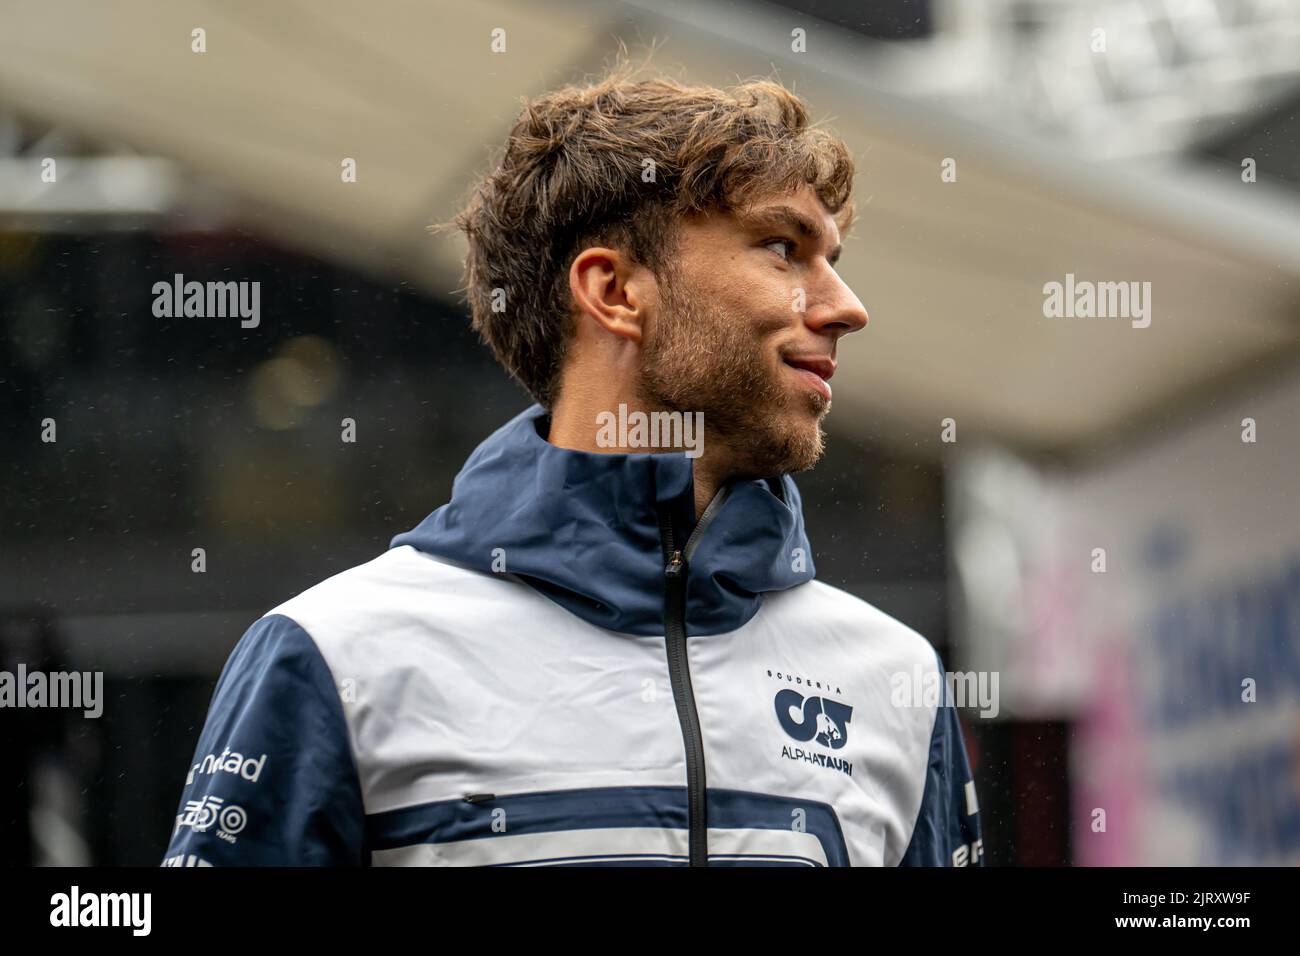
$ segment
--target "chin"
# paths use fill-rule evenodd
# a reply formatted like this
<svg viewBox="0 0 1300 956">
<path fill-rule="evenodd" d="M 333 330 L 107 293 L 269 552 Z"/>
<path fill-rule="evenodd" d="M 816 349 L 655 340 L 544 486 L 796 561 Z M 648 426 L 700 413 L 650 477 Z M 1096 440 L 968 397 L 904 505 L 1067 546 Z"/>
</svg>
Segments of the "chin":
<svg viewBox="0 0 1300 956">
<path fill-rule="evenodd" d="M 800 408 L 768 419 L 772 424 L 761 440 L 754 442 L 757 452 L 752 470 L 757 478 L 810 470 L 820 459 L 824 451 L 825 436 L 820 423 L 826 410 L 812 413 Z"/>
</svg>

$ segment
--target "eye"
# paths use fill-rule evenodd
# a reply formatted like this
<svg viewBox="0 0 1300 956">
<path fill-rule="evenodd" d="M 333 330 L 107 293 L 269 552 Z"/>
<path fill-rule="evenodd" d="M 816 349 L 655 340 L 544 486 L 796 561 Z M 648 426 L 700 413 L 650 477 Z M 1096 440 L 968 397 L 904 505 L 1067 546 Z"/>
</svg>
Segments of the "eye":
<svg viewBox="0 0 1300 956">
<path fill-rule="evenodd" d="M 763 242 L 765 248 L 779 247 L 780 251 L 777 254 L 783 259 L 788 260 L 793 253 L 796 245 L 792 240 L 781 238 L 774 238 Z"/>
</svg>

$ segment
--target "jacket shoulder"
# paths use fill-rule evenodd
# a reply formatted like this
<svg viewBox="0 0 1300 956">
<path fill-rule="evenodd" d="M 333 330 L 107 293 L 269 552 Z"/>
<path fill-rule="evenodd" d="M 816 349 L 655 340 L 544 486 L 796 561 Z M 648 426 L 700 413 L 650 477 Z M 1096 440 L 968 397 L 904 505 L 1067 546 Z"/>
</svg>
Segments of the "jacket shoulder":
<svg viewBox="0 0 1300 956">
<path fill-rule="evenodd" d="M 393 548 L 371 560 L 327 578 L 267 612 L 267 616 L 289 617 L 310 635 L 338 680 L 363 677 L 407 665 L 428 665 L 431 655 L 443 657 L 472 630 L 489 635 L 521 620 L 546 620 L 560 612 L 554 604 L 511 575 L 482 572 L 406 545 Z"/>
<path fill-rule="evenodd" d="M 374 631 L 376 624 L 397 623 L 405 616 L 417 614 L 421 619 L 439 616 L 439 609 L 451 614 L 447 601 L 461 602 L 499 598 L 503 590 L 509 590 L 509 575 L 491 575 L 421 552 L 410 546 L 401 546 L 385 552 L 369 561 L 340 572 L 310 587 L 268 611 L 266 616 L 281 615 L 293 619 L 320 641 L 357 625 Z"/>
<path fill-rule="evenodd" d="M 485 576 L 447 560 L 434 558 L 408 545 L 386 551 L 370 560 L 337 573 L 307 588 L 268 611 L 267 616 L 278 614 L 290 617 L 300 614 L 307 617 L 342 611 L 359 600 L 364 602 L 388 599 L 408 589 L 436 587 L 443 585 L 453 587 Z"/>
<path fill-rule="evenodd" d="M 845 591 L 817 580 L 812 580 L 795 588 L 769 595 L 765 599 L 766 610 L 780 617 L 802 622 L 802 628 L 814 623 L 821 630 L 837 635 L 860 646 L 852 648 L 855 653 L 868 655 L 874 664 L 909 672 L 917 665 L 925 672 L 938 669 L 936 649 L 924 635 L 868 602 Z"/>
</svg>

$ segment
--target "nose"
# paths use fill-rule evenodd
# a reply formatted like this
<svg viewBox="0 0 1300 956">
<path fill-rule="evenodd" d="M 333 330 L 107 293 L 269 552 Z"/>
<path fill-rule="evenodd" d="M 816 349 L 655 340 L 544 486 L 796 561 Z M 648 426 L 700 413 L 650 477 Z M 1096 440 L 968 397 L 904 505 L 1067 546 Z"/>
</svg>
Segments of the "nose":
<svg viewBox="0 0 1300 956">
<path fill-rule="evenodd" d="M 870 315 L 856 295 L 836 272 L 829 270 L 824 293 L 811 303 L 804 316 L 806 326 L 816 332 L 832 335 L 836 338 L 859 330 L 866 326 Z"/>
</svg>

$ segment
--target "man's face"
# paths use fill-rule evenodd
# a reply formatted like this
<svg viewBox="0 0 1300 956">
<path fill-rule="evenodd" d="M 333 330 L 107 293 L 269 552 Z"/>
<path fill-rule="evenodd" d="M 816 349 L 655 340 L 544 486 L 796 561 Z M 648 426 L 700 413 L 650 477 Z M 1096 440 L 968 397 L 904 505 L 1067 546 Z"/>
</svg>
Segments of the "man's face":
<svg viewBox="0 0 1300 956">
<path fill-rule="evenodd" d="M 864 326 L 869 318 L 860 301 L 834 271 L 841 238 L 835 221 L 808 186 L 795 193 L 766 197 L 741 210 L 691 218 L 683 224 L 677 258 L 659 282 L 659 306 L 647 322 L 639 387 L 643 401 L 671 410 L 701 413 L 713 454 L 722 446 L 730 460 L 728 470 L 739 476 L 756 478 L 806 470 L 819 460 L 825 443 L 821 423 L 831 404 L 829 379 L 834 370 L 837 339 Z"/>
</svg>

